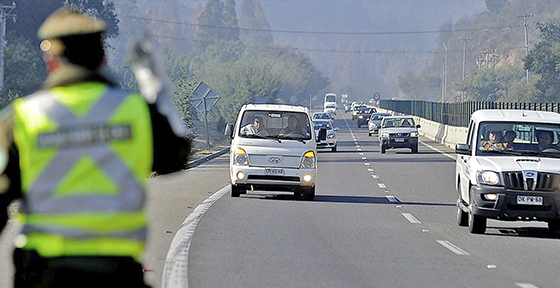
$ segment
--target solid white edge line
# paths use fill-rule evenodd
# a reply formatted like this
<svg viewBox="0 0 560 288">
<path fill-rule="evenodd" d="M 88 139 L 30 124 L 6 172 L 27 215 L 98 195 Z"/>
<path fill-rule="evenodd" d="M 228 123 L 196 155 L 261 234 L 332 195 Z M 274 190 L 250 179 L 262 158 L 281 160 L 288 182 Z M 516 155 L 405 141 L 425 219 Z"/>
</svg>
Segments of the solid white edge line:
<svg viewBox="0 0 560 288">
<path fill-rule="evenodd" d="M 389 202 L 393 203 L 397 203 L 399 202 L 394 196 L 390 195 L 386 195 L 385 197 L 387 198 Z"/>
<path fill-rule="evenodd" d="M 523 288 L 538 288 L 538 286 L 532 285 L 534 284 L 526 283 L 515 283 L 516 286 Z"/>
<path fill-rule="evenodd" d="M 410 213 L 401 213 L 401 215 L 407 219 L 410 223 L 415 224 L 421 224 L 421 222 L 415 217 Z"/>
<path fill-rule="evenodd" d="M 452 155 L 442 151 L 430 145 L 423 142 L 424 141 L 419 141 L 421 144 L 441 154 L 453 160 L 456 160 L 456 156 L 452 156 Z"/>
<path fill-rule="evenodd" d="M 171 287 L 188 288 L 188 257 L 191 240 L 194 234 L 196 226 L 205 213 L 214 203 L 230 191 L 230 186 L 227 185 L 206 199 L 193 210 L 186 218 L 183 222 L 180 229 L 176 233 L 169 248 L 164 267 L 162 278 L 162 287 L 166 288 Z"/>
<path fill-rule="evenodd" d="M 437 242 L 454 253 L 458 255 L 470 255 L 470 254 L 448 241 L 442 240 L 436 240 Z"/>
</svg>

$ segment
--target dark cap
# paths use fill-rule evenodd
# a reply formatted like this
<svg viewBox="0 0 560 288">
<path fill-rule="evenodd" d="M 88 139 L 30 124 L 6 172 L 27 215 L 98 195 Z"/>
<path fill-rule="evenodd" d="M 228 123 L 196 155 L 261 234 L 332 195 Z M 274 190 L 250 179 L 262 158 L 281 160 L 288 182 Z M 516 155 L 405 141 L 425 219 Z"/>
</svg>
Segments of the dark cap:
<svg viewBox="0 0 560 288">
<path fill-rule="evenodd" d="M 262 122 L 262 118 L 258 116 L 254 118 L 254 121 L 261 123 Z"/>
</svg>

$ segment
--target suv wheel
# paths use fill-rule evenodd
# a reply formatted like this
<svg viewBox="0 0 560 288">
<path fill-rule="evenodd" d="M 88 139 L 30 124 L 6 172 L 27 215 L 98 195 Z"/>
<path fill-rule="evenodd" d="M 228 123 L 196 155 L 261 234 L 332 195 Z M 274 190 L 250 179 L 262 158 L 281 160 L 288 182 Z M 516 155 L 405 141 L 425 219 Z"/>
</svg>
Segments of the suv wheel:
<svg viewBox="0 0 560 288">
<path fill-rule="evenodd" d="M 370 132 L 368 132 L 368 136 L 371 137 L 372 135 L 372 133 Z"/>
<path fill-rule="evenodd" d="M 559 232 L 560 230 L 560 220 L 550 220 L 552 221 L 548 221 L 548 229 L 552 232 Z"/>
<path fill-rule="evenodd" d="M 472 207 L 474 207 L 473 198 L 473 193 L 471 192 L 470 202 L 468 214 L 468 223 L 469 231 L 474 234 L 484 234 L 486 230 L 487 224 L 487 219 L 484 217 L 479 215 L 475 215 L 473 212 Z"/>
<path fill-rule="evenodd" d="M 336 145 L 332 148 L 332 152 L 336 152 L 337 150 L 337 145 Z"/>
<path fill-rule="evenodd" d="M 458 200 L 457 205 L 457 224 L 462 227 L 464 227 L 468 226 L 468 213 L 463 211 L 458 202 L 462 200 Z"/>
<path fill-rule="evenodd" d="M 315 196 L 315 186 L 311 187 L 302 187 L 302 193 L 304 197 L 304 199 L 310 201 L 314 200 Z"/>
<path fill-rule="evenodd" d="M 418 145 L 416 145 L 412 147 L 411 148 L 412 153 L 418 153 Z"/>
<path fill-rule="evenodd" d="M 239 186 L 232 184 L 231 185 L 231 197 L 239 197 L 241 193 L 241 188 Z"/>
<path fill-rule="evenodd" d="M 386 150 L 385 145 L 384 147 L 381 143 L 380 148 L 381 154 L 385 154 L 386 152 Z"/>
</svg>

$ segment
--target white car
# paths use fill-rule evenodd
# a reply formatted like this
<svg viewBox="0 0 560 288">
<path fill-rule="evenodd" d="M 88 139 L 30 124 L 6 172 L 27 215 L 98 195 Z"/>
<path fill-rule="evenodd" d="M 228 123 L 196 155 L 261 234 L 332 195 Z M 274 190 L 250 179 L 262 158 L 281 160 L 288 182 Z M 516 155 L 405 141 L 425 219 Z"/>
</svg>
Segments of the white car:
<svg viewBox="0 0 560 288">
<path fill-rule="evenodd" d="M 457 221 L 460 226 L 468 226 L 471 233 L 485 233 L 488 218 L 508 221 L 546 221 L 550 230 L 556 231 L 560 230 L 560 189 L 559 185 L 560 175 L 560 113 L 520 110 L 480 110 L 472 113 L 466 143 L 456 145 L 457 158 L 455 179 L 458 196 Z"/>
<path fill-rule="evenodd" d="M 326 105 L 323 111 L 323 112 L 328 113 L 332 115 L 336 115 L 336 104 L 330 104 Z"/>
<path fill-rule="evenodd" d="M 326 139 L 321 141 L 317 141 L 317 149 L 324 148 L 331 149 L 332 153 L 337 151 L 337 131 L 339 131 L 339 127 L 334 127 L 333 120 L 317 119 L 313 119 L 313 123 L 316 134 L 318 134 L 321 128 L 326 129 L 327 133 Z"/>
<path fill-rule="evenodd" d="M 317 137 L 307 107 L 284 105 L 256 104 L 247 104 L 242 107 L 237 118 L 236 124 L 227 124 L 225 134 L 232 138 L 230 153 L 230 165 L 231 197 L 238 197 L 250 190 L 283 191 L 293 192 L 297 196 L 302 195 L 308 200 L 313 200 L 315 196 L 315 183 L 317 171 L 317 161 L 316 140 L 326 140 L 326 129 L 321 129 Z"/>
<path fill-rule="evenodd" d="M 381 122 L 384 117 L 388 117 L 392 115 L 389 113 L 373 113 L 370 117 L 369 121 L 368 122 L 368 136 L 372 136 L 372 134 L 377 134 L 380 128 Z"/>
<path fill-rule="evenodd" d="M 317 119 L 328 120 L 332 119 L 332 115 L 330 113 L 324 112 L 316 112 L 314 113 L 313 114 L 313 120 Z"/>
</svg>

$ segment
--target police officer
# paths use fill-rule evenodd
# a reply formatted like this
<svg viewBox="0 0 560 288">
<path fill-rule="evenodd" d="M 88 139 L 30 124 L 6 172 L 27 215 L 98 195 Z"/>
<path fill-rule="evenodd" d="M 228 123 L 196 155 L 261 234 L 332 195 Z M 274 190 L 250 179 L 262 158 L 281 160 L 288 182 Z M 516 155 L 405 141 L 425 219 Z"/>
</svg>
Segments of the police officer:
<svg viewBox="0 0 560 288">
<path fill-rule="evenodd" d="M 150 171 L 171 172 L 184 167 L 190 142 L 174 134 L 166 118 L 157 112 L 157 107 L 148 104 L 141 96 L 121 90 L 99 72 L 105 61 L 103 38 L 107 27 L 102 21 L 63 7 L 49 16 L 38 31 L 49 75 L 41 90 L 31 95 L 18 99 L 0 115 L 0 151 L 7 149 L 9 158 L 7 166 L 0 178 L 0 232 L 7 222 L 7 207 L 14 199 L 21 199 L 19 211 L 23 224 L 21 234 L 16 238 L 14 257 L 16 287 L 145 287 L 142 268 L 139 260 L 144 248 L 147 234 L 147 220 L 144 214 L 145 198 L 145 183 Z"/>
</svg>

